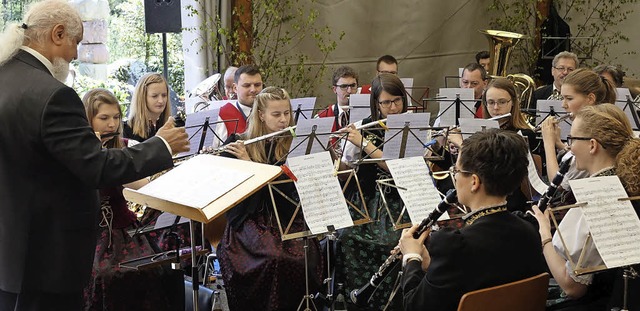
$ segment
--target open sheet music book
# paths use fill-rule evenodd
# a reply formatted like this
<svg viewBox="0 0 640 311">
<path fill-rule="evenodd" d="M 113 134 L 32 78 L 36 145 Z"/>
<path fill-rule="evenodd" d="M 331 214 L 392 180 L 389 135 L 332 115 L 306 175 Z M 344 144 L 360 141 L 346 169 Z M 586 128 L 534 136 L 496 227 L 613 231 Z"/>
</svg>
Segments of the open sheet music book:
<svg viewBox="0 0 640 311">
<path fill-rule="evenodd" d="M 569 181 L 572 190 L 578 202 L 586 202 L 587 204 L 581 207 L 582 212 L 590 231 L 591 236 L 606 268 L 618 267 L 640 263 L 640 220 L 636 214 L 630 201 L 618 199 L 628 197 L 617 175 L 587 178 Z M 581 267 L 577 267 L 578 273 Z"/>
<path fill-rule="evenodd" d="M 123 192 L 127 200 L 136 203 L 202 222 L 207 222 L 225 212 L 275 178 L 281 173 L 280 167 L 218 156 L 203 154 L 191 158 L 138 190 L 128 189 Z"/>
</svg>

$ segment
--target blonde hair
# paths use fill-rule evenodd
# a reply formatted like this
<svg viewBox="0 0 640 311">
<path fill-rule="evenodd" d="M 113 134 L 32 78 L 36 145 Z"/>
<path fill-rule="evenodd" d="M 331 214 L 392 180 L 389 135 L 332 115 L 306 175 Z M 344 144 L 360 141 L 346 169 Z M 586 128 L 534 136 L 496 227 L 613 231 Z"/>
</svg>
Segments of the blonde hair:
<svg viewBox="0 0 640 311">
<path fill-rule="evenodd" d="M 499 78 L 491 81 L 487 88 L 487 91 L 491 88 L 494 88 L 506 91 L 509 94 L 512 105 L 510 110 L 511 116 L 509 120 L 505 126 L 509 127 L 513 127 L 515 129 L 532 129 L 531 125 L 526 122 L 520 110 L 520 106 L 519 101 L 515 87 L 511 80 L 504 78 Z M 483 95 L 483 114 L 486 119 L 492 118 L 487 107 L 486 90 Z"/>
<path fill-rule="evenodd" d="M 246 131 L 242 135 L 242 139 L 252 139 L 267 134 L 268 130 L 264 122 L 259 119 L 260 112 L 265 112 L 269 104 L 273 101 L 286 100 L 289 104 L 289 109 L 291 110 L 290 98 L 288 93 L 283 89 L 275 87 L 267 87 L 260 92 L 256 97 L 254 101 L 252 112 L 249 117 L 248 123 Z M 252 161 L 260 163 L 270 163 L 270 158 L 266 151 L 266 139 L 255 143 L 246 145 L 247 152 Z M 288 152 L 293 138 L 290 135 L 278 142 L 274 148 L 274 157 L 277 162 L 282 161 Z M 291 112 L 288 126 L 293 126 L 295 122 Z"/>
<path fill-rule="evenodd" d="M 608 103 L 615 104 L 616 96 L 616 90 L 612 83 L 597 74 L 593 71 L 585 68 L 580 68 L 568 74 L 565 78 L 562 85 L 571 85 L 577 93 L 587 96 L 591 93 L 595 95 L 595 104 Z"/>
<path fill-rule="evenodd" d="M 82 100 L 85 107 L 86 115 L 91 126 L 93 127 L 93 119 L 98 114 L 100 105 L 109 105 L 117 107 L 118 111 L 121 111 L 118 101 L 114 94 L 108 90 L 101 88 L 97 88 L 89 91 L 84 95 Z M 123 148 L 124 146 L 122 139 L 122 133 L 123 125 L 121 120 L 116 130 L 120 133 L 115 137 L 107 142 L 105 146 L 108 148 Z"/>
<path fill-rule="evenodd" d="M 143 76 L 138 82 L 135 89 L 132 100 L 127 123 L 132 129 L 134 134 L 146 139 L 149 134 L 149 113 L 146 101 L 148 90 L 148 85 L 156 83 L 163 83 L 167 90 L 167 102 L 164 110 L 161 114 L 159 119 L 161 124 L 165 124 L 171 115 L 171 107 L 168 83 L 161 74 L 155 73 L 150 73 Z"/>
<path fill-rule="evenodd" d="M 616 174 L 620 179 L 626 191 L 629 196 L 636 196 L 640 195 L 640 179 L 638 176 L 638 172 L 640 172 L 640 139 L 636 138 L 631 138 L 625 145 L 617 156 L 616 159 Z"/>
<path fill-rule="evenodd" d="M 4 31 L 0 36 L 0 64 L 4 63 L 18 51 L 21 45 L 31 45 L 44 46 L 47 42 L 52 30 L 55 25 L 61 24 L 65 26 L 65 31 L 69 38 L 81 38 L 82 34 L 82 21 L 79 14 L 76 9 L 71 6 L 68 1 L 60 0 L 45 0 L 31 5 L 24 16 L 22 23 L 14 23 L 8 24 Z M 26 29 L 22 26 L 26 24 Z"/>
<path fill-rule="evenodd" d="M 633 132 L 630 124 L 624 112 L 618 107 L 612 104 L 602 104 L 598 105 L 586 106 L 577 111 L 575 118 L 582 120 L 582 126 L 579 130 L 586 135 L 594 139 L 604 146 L 606 154 L 615 158 L 625 145 L 633 136 Z"/>
</svg>

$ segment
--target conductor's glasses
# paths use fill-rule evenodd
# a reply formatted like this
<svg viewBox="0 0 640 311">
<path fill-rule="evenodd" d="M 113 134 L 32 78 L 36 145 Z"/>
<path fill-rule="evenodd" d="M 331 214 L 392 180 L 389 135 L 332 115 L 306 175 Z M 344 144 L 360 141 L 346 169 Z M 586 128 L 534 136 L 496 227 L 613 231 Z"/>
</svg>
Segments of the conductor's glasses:
<svg viewBox="0 0 640 311">
<path fill-rule="evenodd" d="M 402 106 L 403 104 L 403 102 L 402 97 L 397 97 L 396 99 L 390 100 L 379 101 L 379 105 L 385 108 L 387 108 L 391 106 L 391 104 L 394 104 L 396 106 Z"/>
<path fill-rule="evenodd" d="M 357 87 L 357 83 L 353 83 L 351 84 L 345 84 L 335 85 L 335 86 L 340 88 L 341 90 L 345 91 L 349 88 L 354 89 Z"/>
</svg>

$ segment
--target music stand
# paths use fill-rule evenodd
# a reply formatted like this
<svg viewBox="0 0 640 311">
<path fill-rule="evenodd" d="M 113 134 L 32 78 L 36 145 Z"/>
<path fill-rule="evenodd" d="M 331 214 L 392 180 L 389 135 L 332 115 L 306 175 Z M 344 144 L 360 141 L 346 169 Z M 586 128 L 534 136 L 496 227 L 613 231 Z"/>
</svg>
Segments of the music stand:
<svg viewBox="0 0 640 311">
<path fill-rule="evenodd" d="M 200 209 L 188 203 L 177 203 L 171 200 L 145 193 L 145 186 L 138 190 L 126 188 L 123 192 L 125 198 L 129 201 L 143 205 L 151 206 L 156 209 L 184 217 L 190 219 L 191 228 L 190 232 L 192 241 L 191 254 L 197 254 L 195 239 L 195 228 L 196 222 L 208 223 L 214 219 L 221 216 L 227 211 L 258 190 L 281 174 L 281 168 L 253 162 L 208 155 L 198 155 L 153 181 L 149 185 L 159 181 L 163 178 L 163 182 L 170 181 L 177 192 L 193 190 L 184 188 L 192 188 L 194 179 L 200 179 L 196 176 L 202 175 L 202 166 L 184 165 L 192 161 L 196 164 L 205 159 L 207 166 L 213 166 L 217 169 L 222 168 L 251 176 Z M 193 298 L 193 310 L 198 311 L 199 274 L 197 265 L 196 256 L 192 256 Z"/>
<path fill-rule="evenodd" d="M 629 201 L 640 199 L 640 197 L 628 197 L 621 182 L 617 176 L 602 176 L 570 181 L 571 187 L 577 199 L 581 203 L 553 208 L 552 211 L 566 210 L 577 207 L 581 207 L 582 214 L 576 215 L 566 214 L 562 220 L 578 217 L 582 217 L 589 231 L 583 243 L 577 262 L 572 258 L 560 226 L 552 212 L 552 220 L 564 249 L 564 253 L 573 271 L 577 276 L 614 268 L 625 268 L 625 281 L 632 277 L 635 271 L 630 266 L 640 263 L 640 244 L 636 238 L 640 233 L 640 220 Z M 586 252 L 588 248 L 599 254 L 601 258 L 590 258 L 591 262 L 587 263 Z M 573 243 L 580 243 L 579 239 L 573 238 Z"/>
<path fill-rule="evenodd" d="M 313 118 L 313 113 L 316 109 L 315 108 L 316 97 L 306 97 L 304 98 L 297 98 L 291 99 L 291 106 L 296 107 L 293 111 L 295 124 L 297 124 L 300 116 L 301 116 L 305 119 L 309 119 Z M 311 114 L 307 115 L 307 112 L 311 112 Z"/>
<path fill-rule="evenodd" d="M 477 101 L 474 97 L 473 89 L 457 88 L 441 88 L 438 97 L 444 96 L 445 100 L 440 100 L 440 108 L 436 118 L 441 120 L 438 126 L 449 126 L 458 125 L 458 119 L 461 117 L 475 117 L 475 109 L 469 108 L 468 103 L 471 102 L 473 107 Z"/>
<path fill-rule="evenodd" d="M 567 114 L 562 107 L 562 101 L 558 100 L 537 100 L 537 112 L 536 123 L 539 127 L 547 118 L 552 117 L 559 118 Z M 570 132 L 571 125 L 570 120 L 566 119 L 559 123 L 561 131 L 561 139 L 565 142 L 567 136 Z"/>
<path fill-rule="evenodd" d="M 192 147 L 189 151 L 178 154 L 175 158 L 182 158 L 196 154 L 206 146 L 212 146 L 216 139 L 222 143 L 222 140 L 215 131 L 215 125 L 220 123 L 235 122 L 235 128 L 237 132 L 238 119 L 233 119 L 216 121 L 219 115 L 219 109 L 214 109 L 212 110 L 206 110 L 187 115 L 187 118 L 185 126 L 185 131 L 187 132 L 191 147 L 197 145 L 198 149 Z"/>
<path fill-rule="evenodd" d="M 640 119 L 638 115 L 637 111 L 630 93 L 629 89 L 623 88 L 617 88 L 617 93 L 618 95 L 616 99 L 616 106 L 617 106 L 624 111 L 631 125 L 633 130 L 640 130 Z"/>
<path fill-rule="evenodd" d="M 347 225 L 343 222 L 335 223 L 326 223 L 326 231 L 320 231 L 317 227 L 311 228 L 307 222 L 303 225 L 308 229 L 297 232 L 292 232 L 292 227 L 302 208 L 302 203 L 296 201 L 276 187 L 278 185 L 295 182 L 298 189 L 298 180 L 295 176 L 297 167 L 302 166 L 297 159 L 316 159 L 324 160 L 323 168 L 331 167 L 331 159 L 328 153 L 311 153 L 311 149 L 310 145 L 317 139 L 314 127 L 312 131 L 307 137 L 308 141 L 304 156 L 289 158 L 288 162 L 295 162 L 291 169 L 290 179 L 285 180 L 273 181 L 268 184 L 271 201 L 275 213 L 278 226 L 283 241 L 286 240 L 302 238 L 305 243 L 304 249 L 305 261 L 305 293 L 298 307 L 298 310 L 306 304 L 305 310 L 311 310 L 310 305 L 316 306 L 313 301 L 314 295 L 309 293 L 308 254 L 308 239 L 315 236 L 326 234 L 326 239 L 331 239 L 336 228 L 343 228 L 350 226 L 363 224 L 371 221 L 360 186 L 359 181 L 353 170 L 349 170 L 335 173 L 327 178 L 326 174 L 320 175 L 324 179 L 329 179 L 331 182 L 324 183 L 320 182 L 321 189 L 313 189 L 325 194 L 325 189 L 329 189 L 326 193 L 331 193 L 331 187 L 339 186 L 337 176 L 345 173 L 349 174 L 347 181 L 341 189 L 341 198 L 345 200 L 347 211 L 349 211 L 349 206 L 355 213 L 356 217 L 362 217 L 355 220 L 352 217 Z M 360 199 L 363 203 L 364 208 L 360 209 L 352 202 L 344 198 L 344 193 L 353 177 L 355 181 Z M 293 214 L 289 220 L 282 220 L 276 202 L 276 195 L 296 206 Z M 325 302 L 333 305 L 334 299 L 331 289 L 331 276 L 329 275 L 325 281 L 328 285 L 328 292 L 325 298 Z M 313 174 L 305 175 L 302 178 L 318 178 L 318 176 Z M 328 255 L 327 262 L 329 266 L 331 260 L 329 248 L 327 251 Z M 307 193 L 298 191 L 302 202 L 304 199 L 303 193 Z M 301 143 L 293 147 L 293 149 L 306 145 Z M 325 200 L 330 200 L 331 198 L 324 197 Z M 340 208 L 338 203 L 335 208 Z M 286 221 L 286 227 L 282 225 Z"/>
</svg>

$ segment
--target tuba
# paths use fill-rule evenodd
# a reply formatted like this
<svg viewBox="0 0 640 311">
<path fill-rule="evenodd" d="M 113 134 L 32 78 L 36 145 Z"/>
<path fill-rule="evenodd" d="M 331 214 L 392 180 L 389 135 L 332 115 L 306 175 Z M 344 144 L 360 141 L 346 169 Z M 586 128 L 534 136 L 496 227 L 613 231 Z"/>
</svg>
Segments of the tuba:
<svg viewBox="0 0 640 311">
<path fill-rule="evenodd" d="M 490 46 L 490 69 L 488 73 L 492 78 L 501 77 L 505 77 L 513 82 L 520 101 L 520 109 L 523 111 L 528 111 L 533 97 L 533 92 L 536 86 L 534 81 L 530 76 L 520 73 L 506 75 L 508 61 L 513 48 L 523 39 L 528 38 L 524 35 L 511 32 L 495 30 L 480 30 L 481 33 L 485 35 L 489 42 Z M 525 120 L 530 121 L 531 115 L 525 115 Z"/>
</svg>

